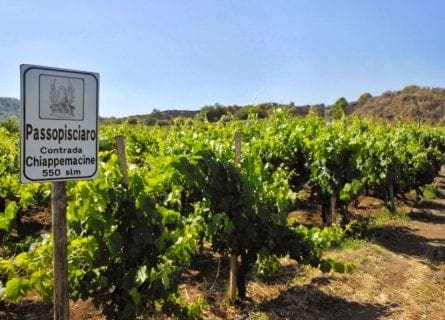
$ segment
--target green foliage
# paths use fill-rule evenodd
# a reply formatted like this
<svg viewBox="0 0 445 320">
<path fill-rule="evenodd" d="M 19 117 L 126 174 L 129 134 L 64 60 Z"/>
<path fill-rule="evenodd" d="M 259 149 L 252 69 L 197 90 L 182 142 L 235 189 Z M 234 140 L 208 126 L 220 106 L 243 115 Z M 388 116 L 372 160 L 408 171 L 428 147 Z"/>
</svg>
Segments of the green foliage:
<svg viewBox="0 0 445 320">
<path fill-rule="evenodd" d="M 332 119 L 340 119 L 346 115 L 346 109 L 348 104 L 347 100 L 343 97 L 340 97 L 331 107 L 331 115 Z"/>
<path fill-rule="evenodd" d="M 432 184 L 428 184 L 420 188 L 422 193 L 422 199 L 425 200 L 432 200 L 437 198 L 438 196 L 439 198 L 440 193 L 439 189 L 434 185 Z"/>
<path fill-rule="evenodd" d="M 33 242 L 28 251 L 22 252 L 8 259 L 0 258 L 0 274 L 7 277 L 4 294 L 5 298 L 13 301 L 17 301 L 24 296 L 32 292 L 38 293 L 44 301 L 51 301 L 52 295 L 52 271 L 50 268 L 52 264 L 52 246 L 49 240 L 49 236 L 43 236 Z"/>
<path fill-rule="evenodd" d="M 137 169 L 131 174 L 128 188 L 124 188 L 120 183 L 120 174 L 114 154 L 107 163 L 103 165 L 100 179 L 87 182 L 79 182 L 70 195 L 72 200 L 68 209 L 70 220 L 79 236 L 90 233 L 96 241 L 91 251 L 95 259 L 89 264 L 95 272 L 88 271 L 80 274 L 82 281 L 77 289 L 80 297 L 86 297 L 92 293 L 93 300 L 100 304 L 105 300 L 113 303 L 102 306 L 105 313 L 112 317 L 119 317 L 125 319 L 133 319 L 139 315 L 154 315 L 159 304 L 171 307 L 171 295 L 176 292 L 180 273 L 191 261 L 196 252 L 203 229 L 200 216 L 191 211 L 186 217 L 177 211 L 177 204 L 174 193 L 169 195 L 170 186 L 176 178 L 174 170 L 160 177 L 157 165 L 150 171 Z M 96 194 L 93 207 L 88 201 L 90 194 Z"/>
<path fill-rule="evenodd" d="M 210 122 L 217 122 L 222 116 L 226 114 L 226 108 L 219 104 L 215 104 L 214 106 L 206 106 L 201 109 L 199 117 L 200 115 L 204 117 Z"/>
<path fill-rule="evenodd" d="M 352 272 L 355 268 L 354 264 L 345 263 L 331 259 L 323 259 L 322 256 L 323 252 L 329 248 L 338 247 L 342 244 L 345 234 L 341 228 L 336 226 L 320 229 L 316 227 L 308 228 L 301 225 L 298 225 L 291 228 L 296 235 L 300 238 L 305 249 L 306 255 L 300 258 L 300 262 L 319 268 L 323 272 L 328 272 L 332 271 L 341 273 Z M 293 257 L 292 252 L 291 253 L 291 257 Z"/>
<path fill-rule="evenodd" d="M 4 120 L 0 122 L 0 127 L 2 127 L 6 129 L 9 133 L 14 134 L 18 134 L 20 130 L 19 123 L 18 119 L 13 117 L 9 117 Z"/>
<path fill-rule="evenodd" d="M 340 195 L 339 196 L 340 200 L 348 202 L 358 197 L 358 196 L 361 192 L 363 185 L 362 181 L 361 181 L 357 179 L 352 179 L 351 183 L 345 183 L 343 187 L 340 191 Z"/>
<path fill-rule="evenodd" d="M 401 210 L 396 208 L 397 209 L 393 212 L 386 208 L 381 208 L 383 209 L 380 209 L 376 217 L 374 222 L 375 226 L 381 225 L 382 224 L 389 220 L 397 219 L 402 220 L 409 220 L 410 218 L 407 214 L 407 213 Z"/>
<path fill-rule="evenodd" d="M 19 278 L 13 278 L 9 280 L 6 284 L 4 293 L 5 297 L 14 302 L 18 301 L 21 296 L 25 294 L 29 291 L 31 287 L 29 282 L 27 279 Z"/>
<path fill-rule="evenodd" d="M 4 231 L 9 232 L 12 226 L 12 225 L 15 221 L 17 213 L 17 204 L 13 201 L 12 201 L 6 207 L 4 212 L 0 212 L 0 230 Z"/>
<path fill-rule="evenodd" d="M 177 295 L 172 295 L 169 302 L 167 307 L 165 309 L 165 313 L 173 315 L 175 318 L 187 320 L 196 319 L 200 318 L 207 304 L 206 300 L 202 297 L 198 297 L 195 301 L 186 301 L 185 299 L 181 298 Z"/>
<path fill-rule="evenodd" d="M 360 104 L 364 104 L 366 102 L 373 97 L 372 96 L 369 92 L 368 92 L 366 92 L 361 95 L 360 96 L 357 102 Z"/>
<path fill-rule="evenodd" d="M 277 275 L 280 270 L 281 267 L 280 262 L 277 256 L 275 255 L 270 255 L 264 252 L 259 252 L 257 260 L 255 266 L 256 272 L 261 275 L 269 278 Z"/>
</svg>

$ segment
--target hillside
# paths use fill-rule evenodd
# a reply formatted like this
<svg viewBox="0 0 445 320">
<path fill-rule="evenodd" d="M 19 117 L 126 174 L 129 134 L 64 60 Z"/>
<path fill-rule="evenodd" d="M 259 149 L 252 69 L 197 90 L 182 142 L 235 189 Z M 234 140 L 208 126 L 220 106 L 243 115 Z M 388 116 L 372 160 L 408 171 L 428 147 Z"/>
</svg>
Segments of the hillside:
<svg viewBox="0 0 445 320">
<path fill-rule="evenodd" d="M 20 102 L 18 99 L 14 98 L 10 98 L 0 97 L 0 121 L 10 116 L 14 116 L 18 117 L 19 115 L 20 106 Z"/>
<path fill-rule="evenodd" d="M 434 88 L 412 86 L 405 87 L 402 91 L 388 91 L 377 97 L 372 97 L 366 93 L 361 96 L 358 101 L 350 104 L 352 113 L 366 117 L 379 117 L 391 121 L 399 118 L 428 123 L 436 125 L 445 125 L 445 89 L 441 88 Z"/>
<path fill-rule="evenodd" d="M 411 85 L 399 91 L 387 91 L 380 95 L 374 97 L 367 93 L 362 94 L 357 101 L 348 102 L 345 108 L 346 114 L 352 114 L 364 117 L 373 117 L 382 118 L 389 121 L 400 119 L 415 121 L 419 120 L 423 123 L 427 123 L 435 125 L 445 125 L 445 88 L 434 88 L 422 87 Z M 323 104 L 298 106 L 293 103 L 287 104 L 281 104 L 270 102 L 253 105 L 240 106 L 234 105 L 225 106 L 218 104 L 203 107 L 200 111 L 179 111 L 175 110 L 163 111 L 155 111 L 151 114 L 134 116 L 118 119 L 108 119 L 109 121 L 114 122 L 126 121 L 150 124 L 169 124 L 175 117 L 194 117 L 199 114 L 205 116 L 211 122 L 218 121 L 224 115 L 230 114 L 239 119 L 246 119 L 249 113 L 253 112 L 258 114 L 259 117 L 266 117 L 270 115 L 274 109 L 281 108 L 287 109 L 293 114 L 297 116 L 306 116 L 311 109 L 322 117 L 327 109 L 331 107 Z"/>
<path fill-rule="evenodd" d="M 357 101 L 349 102 L 346 108 L 346 113 L 358 115 L 364 117 L 376 117 L 391 121 L 399 119 L 404 119 L 437 125 L 445 125 L 445 88 L 431 88 L 412 85 L 398 91 L 387 91 L 380 95 L 374 97 L 367 93 L 362 94 Z M 239 119 L 246 119 L 249 113 L 255 112 L 261 117 L 265 117 L 271 114 L 275 108 L 286 108 L 296 115 L 305 117 L 311 109 L 322 116 L 328 107 L 322 104 L 314 105 L 297 106 L 292 103 L 288 104 L 280 104 L 271 102 L 254 105 L 239 106 L 235 105 L 225 106 L 218 104 L 211 106 L 205 106 L 199 110 L 170 110 L 160 111 L 155 109 L 151 114 L 141 115 L 134 115 L 122 118 L 100 118 L 101 121 L 110 122 L 117 122 L 128 121 L 132 123 L 137 123 L 168 125 L 176 117 L 192 118 L 200 114 L 212 122 L 217 121 L 224 115 L 230 114 Z M 10 116 L 19 116 L 20 103 L 18 99 L 0 97 L 0 121 Z"/>
</svg>

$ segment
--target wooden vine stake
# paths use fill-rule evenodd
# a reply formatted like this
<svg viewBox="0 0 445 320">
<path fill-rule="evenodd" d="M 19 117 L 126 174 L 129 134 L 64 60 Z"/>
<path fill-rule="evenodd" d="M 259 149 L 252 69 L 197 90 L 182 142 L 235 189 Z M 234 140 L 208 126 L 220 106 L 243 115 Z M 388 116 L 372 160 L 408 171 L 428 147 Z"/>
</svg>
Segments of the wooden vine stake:
<svg viewBox="0 0 445 320">
<path fill-rule="evenodd" d="M 329 201 L 329 208 L 330 220 L 330 224 L 331 224 L 336 221 L 336 200 L 337 200 L 335 195 L 331 195 Z"/>
<path fill-rule="evenodd" d="M 394 188 L 392 183 L 391 185 L 390 183 L 388 192 L 389 196 L 389 205 L 391 213 L 396 211 L 395 199 L 394 192 Z"/>
<path fill-rule="evenodd" d="M 116 136 L 115 136 L 117 152 L 120 169 L 123 176 L 122 178 L 122 182 L 125 187 L 129 186 L 128 185 L 128 169 L 126 156 L 125 141 L 125 137 L 122 135 L 118 135 Z"/>
<path fill-rule="evenodd" d="M 54 273 L 54 294 L 53 298 L 54 306 L 54 320 L 69 320 L 69 295 L 68 272 L 67 249 L 67 226 L 66 209 L 67 205 L 66 200 L 66 181 L 58 181 L 56 182 L 52 182 L 52 194 L 51 198 L 52 214 L 53 249 Z"/>
<path fill-rule="evenodd" d="M 325 125 L 326 127 L 330 126 L 331 122 L 331 109 L 324 108 L 324 117 Z"/>
<path fill-rule="evenodd" d="M 230 261 L 229 287 L 228 297 L 230 303 L 234 304 L 236 300 L 237 290 L 236 280 L 237 278 L 237 266 L 238 254 L 235 248 L 232 248 L 231 252 Z M 235 164 L 237 167 L 240 163 L 241 151 L 241 132 L 235 132 Z"/>
</svg>

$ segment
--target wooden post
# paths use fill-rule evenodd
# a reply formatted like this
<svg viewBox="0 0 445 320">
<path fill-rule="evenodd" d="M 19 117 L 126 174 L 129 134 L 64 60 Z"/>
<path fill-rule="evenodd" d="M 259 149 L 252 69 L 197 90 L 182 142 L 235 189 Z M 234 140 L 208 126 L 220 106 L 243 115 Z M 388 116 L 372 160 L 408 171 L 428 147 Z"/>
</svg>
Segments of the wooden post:
<svg viewBox="0 0 445 320">
<path fill-rule="evenodd" d="M 330 126 L 331 122 L 331 109 L 326 109 L 328 108 L 324 107 L 324 117 L 325 125 L 326 127 Z"/>
<path fill-rule="evenodd" d="M 53 247 L 54 275 L 53 279 L 54 283 L 54 320 L 69 320 L 69 295 L 68 272 L 67 247 L 67 241 L 66 192 L 66 182 L 62 181 L 60 182 L 52 182 L 52 195 L 51 199 L 52 209 L 52 219 Z"/>
<path fill-rule="evenodd" d="M 238 257 L 236 252 L 232 250 L 230 258 L 230 263 L 229 284 L 229 303 L 234 304 L 236 300 L 237 289 L 236 285 L 237 265 L 237 261 Z"/>
<path fill-rule="evenodd" d="M 330 197 L 330 201 L 329 205 L 331 224 L 336 222 L 336 197 L 335 195 L 331 195 Z"/>
<path fill-rule="evenodd" d="M 124 186 L 128 186 L 128 173 L 126 156 L 125 143 L 125 137 L 122 135 L 118 135 L 114 137 L 116 141 L 117 152 L 119 163 L 120 168 L 123 176 L 122 178 L 122 182 Z"/>
<path fill-rule="evenodd" d="M 393 184 L 391 184 L 388 191 L 389 193 L 389 205 L 391 213 L 396 211 L 395 199 L 394 194 L 394 189 Z"/>
<path fill-rule="evenodd" d="M 230 259 L 230 263 L 229 286 L 229 302 L 233 304 L 236 300 L 237 288 L 237 266 L 238 254 L 234 248 L 232 248 Z M 235 132 L 235 164 L 237 167 L 240 163 L 241 151 L 241 132 Z"/>
</svg>

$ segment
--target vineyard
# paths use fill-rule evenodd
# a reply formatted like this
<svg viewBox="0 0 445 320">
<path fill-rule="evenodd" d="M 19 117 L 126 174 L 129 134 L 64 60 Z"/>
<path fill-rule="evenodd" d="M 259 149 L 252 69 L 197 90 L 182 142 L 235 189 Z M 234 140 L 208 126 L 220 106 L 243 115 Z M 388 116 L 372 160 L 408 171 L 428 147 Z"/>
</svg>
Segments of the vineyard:
<svg viewBox="0 0 445 320">
<path fill-rule="evenodd" d="M 226 116 L 215 124 L 199 119 L 176 119 L 173 125 L 165 127 L 136 124 L 107 124 L 100 127 L 100 170 L 98 179 L 87 181 L 71 181 L 67 183 L 68 251 L 70 293 L 72 300 L 91 299 L 109 319 L 132 319 L 165 315 L 186 319 L 200 318 L 204 304 L 201 300 L 194 302 L 186 301 L 180 293 L 184 272 L 205 254 L 238 257 L 237 290 L 239 302 L 247 299 L 248 273 L 254 271 L 267 275 L 279 268 L 279 258 L 285 257 L 300 265 L 306 265 L 324 272 L 352 273 L 357 265 L 325 254 L 328 249 L 336 246 L 353 233 L 354 219 L 347 208 L 363 195 L 372 195 L 382 201 L 391 213 L 397 214 L 396 200 L 410 191 L 419 200 L 426 185 L 431 184 L 445 161 L 445 129 L 401 122 L 394 124 L 345 116 L 329 123 L 317 116 L 294 117 L 279 108 L 268 119 L 258 119 L 253 113 L 247 120 L 239 121 Z M 24 214 L 49 207 L 51 192 L 50 184 L 21 184 L 19 180 L 19 132 L 13 128 L 0 127 L 0 300 L 14 304 L 29 296 L 36 296 L 43 301 L 50 302 L 53 294 L 52 273 L 52 238 L 47 229 L 28 236 L 23 233 L 22 220 Z M 288 214 L 305 205 L 306 200 L 319 207 L 324 228 L 303 224 Z M 115 136 L 125 136 L 128 178 L 124 177 L 116 149 Z M 235 157 L 235 133 L 242 137 L 239 159 Z"/>
</svg>

